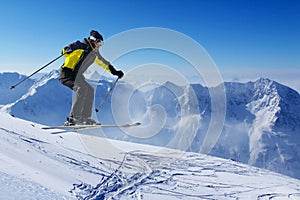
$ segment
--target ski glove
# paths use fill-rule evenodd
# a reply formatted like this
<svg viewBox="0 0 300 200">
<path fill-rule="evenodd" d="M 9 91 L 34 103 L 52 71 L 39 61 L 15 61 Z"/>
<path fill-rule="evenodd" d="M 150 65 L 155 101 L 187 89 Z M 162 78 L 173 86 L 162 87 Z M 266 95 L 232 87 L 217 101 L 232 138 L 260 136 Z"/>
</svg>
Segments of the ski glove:
<svg viewBox="0 0 300 200">
<path fill-rule="evenodd" d="M 122 78 L 124 75 L 124 74 L 121 70 L 117 70 L 111 65 L 109 65 L 109 68 L 112 74 L 118 76 L 118 78 Z"/>
<path fill-rule="evenodd" d="M 67 47 L 65 47 L 62 51 L 63 56 L 64 54 L 68 54 L 72 53 L 73 50 L 71 48 Z"/>
<path fill-rule="evenodd" d="M 119 76 L 117 77 L 121 79 L 124 75 L 124 74 L 121 70 L 116 71 L 116 74 L 114 75 Z"/>
</svg>

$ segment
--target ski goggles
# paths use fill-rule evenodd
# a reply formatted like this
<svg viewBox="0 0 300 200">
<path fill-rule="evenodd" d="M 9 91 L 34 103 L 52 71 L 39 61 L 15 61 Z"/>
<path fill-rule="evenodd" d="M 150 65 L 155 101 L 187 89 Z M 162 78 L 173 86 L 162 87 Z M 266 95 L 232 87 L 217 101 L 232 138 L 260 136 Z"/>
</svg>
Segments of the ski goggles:
<svg viewBox="0 0 300 200">
<path fill-rule="evenodd" d="M 100 45 L 101 46 L 105 43 L 100 39 L 96 39 L 95 37 L 91 36 L 90 35 L 90 39 L 94 41 Z"/>
</svg>

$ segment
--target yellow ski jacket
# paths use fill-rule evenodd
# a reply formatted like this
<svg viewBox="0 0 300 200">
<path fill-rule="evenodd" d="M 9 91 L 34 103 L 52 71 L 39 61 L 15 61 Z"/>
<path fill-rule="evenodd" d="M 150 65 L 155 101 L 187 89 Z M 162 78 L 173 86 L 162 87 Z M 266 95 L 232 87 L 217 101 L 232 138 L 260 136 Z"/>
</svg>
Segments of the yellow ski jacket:
<svg viewBox="0 0 300 200">
<path fill-rule="evenodd" d="M 92 46 L 90 42 L 85 38 L 82 42 L 78 41 L 72 43 L 63 49 L 62 52 L 66 59 L 62 67 L 63 69 L 67 68 L 73 71 L 72 75 L 75 76 L 79 73 L 83 75 L 84 72 L 89 66 L 95 62 L 97 64 L 102 67 L 109 72 L 112 73 L 116 71 L 109 61 L 105 60 L 100 54 L 99 51 L 95 50 Z"/>
</svg>

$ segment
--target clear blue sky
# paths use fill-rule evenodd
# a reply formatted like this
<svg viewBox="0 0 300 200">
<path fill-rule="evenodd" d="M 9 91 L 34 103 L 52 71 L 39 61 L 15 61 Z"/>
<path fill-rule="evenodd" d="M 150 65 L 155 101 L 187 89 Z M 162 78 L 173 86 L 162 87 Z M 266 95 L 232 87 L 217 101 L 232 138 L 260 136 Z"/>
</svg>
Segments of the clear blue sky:
<svg viewBox="0 0 300 200">
<path fill-rule="evenodd" d="M 0 24 L 1 30 L 0 34 L 1 48 L 0 71 L 16 71 L 29 73 L 43 65 L 59 55 L 61 50 L 65 45 L 78 39 L 88 36 L 90 30 L 95 29 L 102 33 L 105 39 L 126 30 L 143 27 L 161 27 L 175 30 L 187 35 L 195 40 L 206 49 L 221 71 L 228 69 L 250 69 L 279 70 L 285 68 L 296 70 L 300 68 L 300 1 L 296 0 L 173 0 L 77 0 L 53 0 L 49 1 L 33 0 L 12 0 L 1 2 L 0 11 Z"/>
</svg>

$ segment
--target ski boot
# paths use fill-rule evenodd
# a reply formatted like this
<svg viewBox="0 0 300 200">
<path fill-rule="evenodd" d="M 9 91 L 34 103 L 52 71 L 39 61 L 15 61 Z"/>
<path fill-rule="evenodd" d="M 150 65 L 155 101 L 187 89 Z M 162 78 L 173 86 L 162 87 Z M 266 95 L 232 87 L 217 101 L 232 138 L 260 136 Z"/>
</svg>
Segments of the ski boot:
<svg viewBox="0 0 300 200">
<path fill-rule="evenodd" d="M 64 124 L 64 126 L 73 126 L 77 124 L 78 122 L 78 120 L 72 117 L 67 117 L 67 120 Z"/>
</svg>

